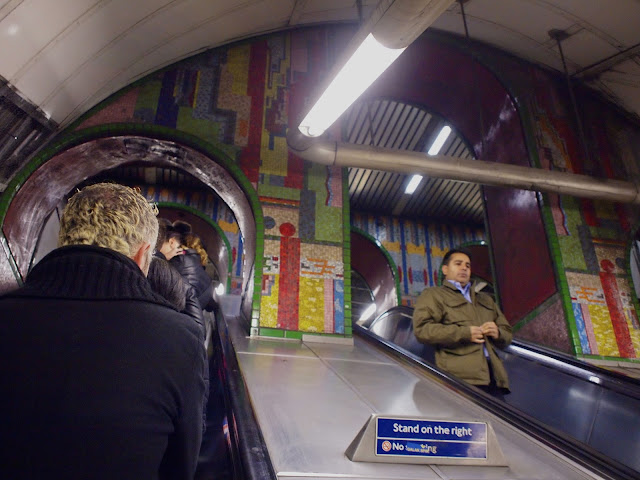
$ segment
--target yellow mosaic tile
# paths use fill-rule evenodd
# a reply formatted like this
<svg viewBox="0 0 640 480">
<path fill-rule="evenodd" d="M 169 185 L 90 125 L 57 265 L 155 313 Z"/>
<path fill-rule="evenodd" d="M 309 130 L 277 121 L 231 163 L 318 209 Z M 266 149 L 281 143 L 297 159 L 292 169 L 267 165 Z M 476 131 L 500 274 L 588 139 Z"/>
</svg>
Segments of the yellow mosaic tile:
<svg viewBox="0 0 640 480">
<path fill-rule="evenodd" d="M 432 246 L 431 249 L 431 253 L 432 257 L 444 257 L 444 256 L 449 249 L 448 248 L 442 249 L 441 249 L 437 246 Z"/>
<path fill-rule="evenodd" d="M 267 284 L 265 289 L 268 293 L 266 296 L 264 291 L 261 297 L 260 318 L 260 326 L 263 327 L 277 328 L 278 316 L 279 283 L 280 276 L 278 275 L 271 275 L 262 279 Z"/>
<path fill-rule="evenodd" d="M 424 244 L 420 245 L 416 245 L 411 243 L 407 243 L 406 245 L 406 249 L 408 254 L 415 254 L 423 256 L 427 255 L 426 254 L 426 248 Z"/>
<path fill-rule="evenodd" d="M 239 231 L 239 227 L 237 223 L 233 222 L 227 222 L 223 220 L 218 220 L 217 223 L 224 232 L 228 232 L 230 233 L 237 234 Z"/>
<path fill-rule="evenodd" d="M 587 305 L 593 326 L 594 334 L 598 348 L 599 355 L 610 356 L 619 357 L 620 355 L 612 325 L 609 311 L 606 305 Z"/>
<path fill-rule="evenodd" d="M 306 278 L 300 278 L 299 303 L 299 330 L 309 332 L 324 332 L 324 279 Z"/>
<path fill-rule="evenodd" d="M 400 253 L 401 249 L 401 247 L 400 242 L 394 242 L 382 241 L 381 243 L 386 250 L 390 252 L 396 253 Z"/>
</svg>

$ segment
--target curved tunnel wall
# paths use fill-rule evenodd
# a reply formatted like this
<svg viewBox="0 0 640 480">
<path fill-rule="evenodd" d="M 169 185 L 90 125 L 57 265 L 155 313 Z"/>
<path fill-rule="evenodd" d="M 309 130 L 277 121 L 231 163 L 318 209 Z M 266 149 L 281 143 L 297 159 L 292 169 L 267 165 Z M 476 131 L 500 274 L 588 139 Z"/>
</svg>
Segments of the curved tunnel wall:
<svg viewBox="0 0 640 480">
<path fill-rule="evenodd" d="M 118 121 L 183 131 L 211 144 L 220 145 L 245 175 L 257 195 L 265 221 L 257 220 L 257 237 L 264 241 L 264 249 L 256 251 L 256 292 L 251 307 L 253 333 L 300 338 L 302 331 L 349 335 L 349 290 L 342 287 L 348 280 L 348 211 L 342 171 L 304 163 L 286 150 L 285 128 L 299 117 L 311 92 L 354 29 L 341 26 L 311 28 L 266 36 L 206 52 L 151 75 L 100 105 L 74 126 L 81 129 Z M 596 357 L 637 358 L 640 346 L 636 312 L 628 301 L 629 295 L 612 241 L 625 245 L 628 234 L 624 231 L 634 214 L 624 207 L 554 196 L 486 189 L 490 238 L 497 266 L 497 284 L 503 306 L 522 336 L 554 347 Z M 584 109 L 594 153 L 586 159 L 581 157 L 568 113 L 570 104 L 562 79 L 504 54 L 448 36 L 427 32 L 402 55 L 399 61 L 366 94 L 372 97 L 390 97 L 427 106 L 451 121 L 473 144 L 478 158 L 492 158 L 511 163 L 602 174 L 614 178 L 638 178 L 638 160 L 633 152 L 640 150 L 639 126 L 621 117 L 613 109 L 581 92 L 578 100 L 597 106 Z M 603 259 L 617 267 L 612 271 L 601 270 Z M 607 295 L 619 299 L 619 305 L 601 300 Z M 601 273 L 614 275 L 605 284 Z M 1 267 L 4 272 L 11 269 L 8 260 Z M 594 284 L 594 295 L 583 293 Z M 509 87 L 507 91 L 491 70 Z"/>
<path fill-rule="evenodd" d="M 369 238 L 364 234 L 352 229 L 351 234 L 351 267 L 361 275 L 371 290 L 373 295 L 376 306 L 376 311 L 373 315 L 374 318 L 390 309 L 398 305 L 398 295 L 393 267 L 381 249 Z"/>
</svg>

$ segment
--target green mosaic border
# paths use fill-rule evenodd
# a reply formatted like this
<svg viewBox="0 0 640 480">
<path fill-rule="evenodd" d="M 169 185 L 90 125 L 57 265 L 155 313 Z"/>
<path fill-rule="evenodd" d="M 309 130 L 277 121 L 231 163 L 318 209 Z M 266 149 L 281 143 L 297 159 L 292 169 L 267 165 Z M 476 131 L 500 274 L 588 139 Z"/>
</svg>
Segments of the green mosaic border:
<svg viewBox="0 0 640 480">
<path fill-rule="evenodd" d="M 543 223 L 547 235 L 547 239 L 551 255 L 558 292 L 560 294 L 562 306 L 565 316 L 565 321 L 571 340 L 574 355 L 579 355 L 583 354 L 572 304 L 570 292 L 562 255 L 561 248 L 552 214 L 547 194 L 541 194 L 543 199 L 541 207 Z"/>
<path fill-rule="evenodd" d="M 565 322 L 571 342 L 574 355 L 583 354 L 574 313 L 560 245 L 550 205 L 548 193 L 536 192 L 550 255 L 556 283 L 557 292 L 560 296 L 565 318 Z M 521 104 L 518 109 L 529 157 L 534 167 L 541 168 L 541 164 L 535 138 L 535 130 L 531 121 L 532 115 L 527 105 Z M 530 315 L 539 311 L 539 306 L 514 326 L 515 332 L 531 321 Z M 546 304 L 547 300 L 540 305 Z"/>
<path fill-rule="evenodd" d="M 155 125 L 134 123 L 110 123 L 75 131 L 68 128 L 54 139 L 50 144 L 35 156 L 16 174 L 0 197 L 0 225 L 3 224 L 10 204 L 18 191 L 36 170 L 54 156 L 64 151 L 84 143 L 101 138 L 125 136 L 144 136 L 155 139 L 171 141 L 193 149 L 215 160 L 225 168 L 238 184 L 248 199 L 254 218 L 256 226 L 256 247 L 254 267 L 254 289 L 252 303 L 251 323 L 252 327 L 257 326 L 260 310 L 260 289 L 255 287 L 261 285 L 264 256 L 264 221 L 262 208 L 255 190 L 241 169 L 229 155 L 224 150 L 189 133 L 167 127 Z"/>
<path fill-rule="evenodd" d="M 640 302 L 636 293 L 635 283 L 632 276 L 631 269 L 631 253 L 636 235 L 640 228 L 640 221 L 638 221 L 630 230 L 629 238 L 627 242 L 626 251 L 626 276 L 630 289 L 632 302 L 638 319 L 640 322 Z M 639 356 L 640 352 L 637 352 Z"/>
<path fill-rule="evenodd" d="M 342 186 L 343 190 L 342 195 L 343 213 L 343 241 L 344 243 L 343 250 L 344 302 L 344 336 L 351 337 L 353 333 L 352 328 L 352 316 L 351 267 L 351 212 L 349 198 L 348 168 L 342 167 Z"/>
<path fill-rule="evenodd" d="M 512 329 L 514 333 L 526 326 L 529 323 L 534 320 L 545 311 L 552 306 L 556 302 L 560 301 L 561 297 L 560 293 L 556 292 L 546 299 L 540 305 L 536 307 L 529 313 L 518 322 L 514 325 L 512 325 Z"/>
<path fill-rule="evenodd" d="M 214 220 L 193 207 L 174 202 L 159 202 L 156 204 L 160 207 L 171 208 L 182 210 L 190 213 L 202 219 L 217 232 L 225 244 L 227 250 L 228 264 L 228 272 L 226 290 L 228 292 L 231 286 L 232 266 L 232 254 L 231 245 L 226 235 L 222 229 Z"/>
<path fill-rule="evenodd" d="M 394 261 L 387 249 L 378 241 L 371 235 L 357 227 L 352 225 L 350 228 L 352 232 L 357 233 L 364 237 L 376 246 L 383 254 L 386 258 L 389 265 L 391 269 L 395 284 L 396 288 L 396 294 L 398 305 L 402 304 L 401 300 L 402 298 L 400 288 L 400 284 L 399 277 L 397 271 L 397 266 Z"/>
<path fill-rule="evenodd" d="M 616 362 L 635 363 L 640 363 L 640 358 L 631 359 L 623 357 L 600 356 L 596 355 L 582 354 L 577 356 L 580 358 L 587 359 L 600 360 Z"/>
</svg>

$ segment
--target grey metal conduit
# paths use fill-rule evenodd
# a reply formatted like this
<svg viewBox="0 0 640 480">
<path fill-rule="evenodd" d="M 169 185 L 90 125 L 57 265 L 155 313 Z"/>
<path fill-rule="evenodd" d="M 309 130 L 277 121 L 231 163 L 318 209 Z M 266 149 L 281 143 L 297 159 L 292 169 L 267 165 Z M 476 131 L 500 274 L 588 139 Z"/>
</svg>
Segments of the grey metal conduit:
<svg viewBox="0 0 640 480">
<path fill-rule="evenodd" d="M 624 203 L 640 204 L 640 190 L 638 185 L 625 181 L 592 177 L 584 175 L 478 160 L 468 160 L 455 157 L 441 155 L 429 156 L 422 153 L 326 141 L 316 138 L 306 137 L 295 128 L 289 130 L 287 137 L 288 146 L 297 155 L 306 160 L 319 164 L 371 169 L 410 174 L 421 174 L 431 177 L 477 183 L 487 185 L 561 194 L 584 198 Z"/>
</svg>

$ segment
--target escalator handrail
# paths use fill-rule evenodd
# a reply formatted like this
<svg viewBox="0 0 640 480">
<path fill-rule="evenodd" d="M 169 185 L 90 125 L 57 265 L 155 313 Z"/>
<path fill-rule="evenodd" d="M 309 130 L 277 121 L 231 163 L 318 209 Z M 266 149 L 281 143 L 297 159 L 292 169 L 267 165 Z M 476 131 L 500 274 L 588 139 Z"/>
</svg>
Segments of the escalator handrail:
<svg viewBox="0 0 640 480">
<path fill-rule="evenodd" d="M 442 383 L 446 384 L 484 409 L 549 447 L 562 454 L 586 469 L 611 480 L 638 480 L 638 471 L 610 458 L 586 444 L 578 441 L 562 432 L 542 423 L 529 415 L 504 402 L 498 400 L 488 394 L 426 362 L 418 356 L 358 325 L 354 324 L 353 329 L 354 333 L 370 342 L 381 346 L 392 356 L 427 370 Z"/>
<path fill-rule="evenodd" d="M 270 459 L 269 453 L 254 412 L 249 396 L 228 331 L 227 323 L 221 310 L 217 309 L 215 316 L 217 336 L 224 361 L 225 380 L 224 384 L 227 400 L 229 404 L 227 414 L 230 435 L 232 435 L 232 444 L 236 447 L 242 473 L 242 480 L 277 480 L 277 476 Z M 233 427 L 233 419 L 235 419 L 236 432 Z"/>
<path fill-rule="evenodd" d="M 502 350 L 514 355 L 532 360 L 539 364 L 578 378 L 635 399 L 640 400 L 640 380 L 582 361 L 571 356 L 548 348 L 517 339 L 513 339 L 512 344 Z M 396 306 L 378 316 L 371 324 L 372 329 L 376 323 L 381 322 L 397 312 L 412 317 L 414 308 L 406 306 Z"/>
</svg>

